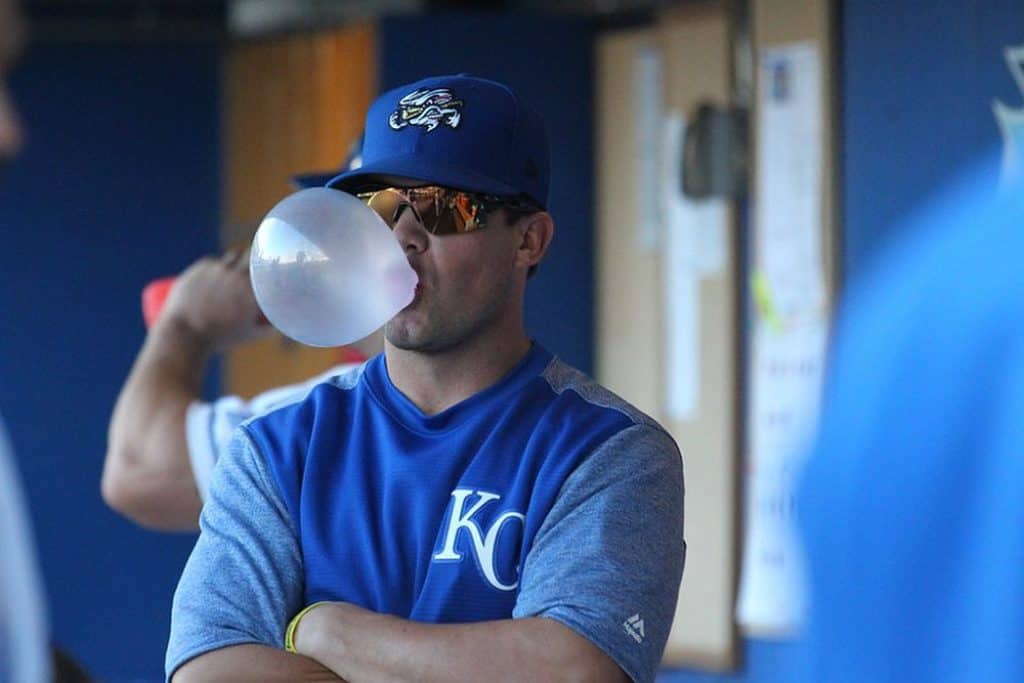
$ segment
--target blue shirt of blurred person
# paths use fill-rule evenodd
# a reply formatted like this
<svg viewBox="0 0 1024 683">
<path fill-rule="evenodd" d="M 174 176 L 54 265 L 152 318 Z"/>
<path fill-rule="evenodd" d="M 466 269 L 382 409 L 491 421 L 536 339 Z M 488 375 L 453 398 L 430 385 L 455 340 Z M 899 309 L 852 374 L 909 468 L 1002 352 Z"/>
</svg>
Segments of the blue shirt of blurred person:
<svg viewBox="0 0 1024 683">
<path fill-rule="evenodd" d="M 1024 682 L 1024 205 L 1022 188 L 997 193 L 998 181 L 987 162 L 966 175 L 912 219 L 888 249 L 849 289 L 840 308 L 818 436 L 800 488 L 800 516 L 807 556 L 811 603 L 802 662 L 809 681 L 850 682 Z"/>
</svg>

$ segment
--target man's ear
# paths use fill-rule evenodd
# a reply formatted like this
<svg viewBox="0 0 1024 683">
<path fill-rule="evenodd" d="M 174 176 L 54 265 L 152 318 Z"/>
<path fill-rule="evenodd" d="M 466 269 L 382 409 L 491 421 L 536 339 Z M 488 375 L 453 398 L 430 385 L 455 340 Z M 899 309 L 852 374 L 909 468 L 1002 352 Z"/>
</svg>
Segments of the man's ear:
<svg viewBox="0 0 1024 683">
<path fill-rule="evenodd" d="M 546 212 L 537 212 L 523 218 L 522 237 L 516 253 L 516 265 L 521 268 L 528 269 L 538 264 L 544 257 L 553 237 L 554 231 L 554 225 L 551 216 Z"/>
</svg>

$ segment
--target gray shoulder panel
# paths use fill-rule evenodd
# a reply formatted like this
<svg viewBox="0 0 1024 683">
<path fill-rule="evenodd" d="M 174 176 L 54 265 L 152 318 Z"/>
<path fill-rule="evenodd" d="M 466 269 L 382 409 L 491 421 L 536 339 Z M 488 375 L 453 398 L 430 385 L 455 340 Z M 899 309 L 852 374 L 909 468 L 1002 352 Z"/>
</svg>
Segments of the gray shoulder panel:
<svg viewBox="0 0 1024 683">
<path fill-rule="evenodd" d="M 551 362 L 542 374 L 555 393 L 560 394 L 565 391 L 573 391 L 590 404 L 615 410 L 625 415 L 635 424 L 653 427 L 664 432 L 668 433 L 658 422 L 613 392 L 598 383 L 587 375 L 557 358 L 553 358 Z"/>
</svg>

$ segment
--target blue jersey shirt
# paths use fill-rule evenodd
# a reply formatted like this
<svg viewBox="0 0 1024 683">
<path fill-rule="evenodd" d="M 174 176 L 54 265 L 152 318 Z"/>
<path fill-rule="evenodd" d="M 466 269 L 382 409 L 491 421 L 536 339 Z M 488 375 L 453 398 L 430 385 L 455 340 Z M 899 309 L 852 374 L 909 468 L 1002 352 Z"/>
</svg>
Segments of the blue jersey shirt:
<svg viewBox="0 0 1024 683">
<path fill-rule="evenodd" d="M 434 416 L 425 415 L 390 383 L 383 354 L 368 363 L 361 381 L 348 389 L 328 384 L 318 386 L 307 400 L 255 420 L 245 427 L 267 458 L 287 509 L 297 529 L 305 565 L 306 603 L 324 600 L 346 601 L 380 612 L 428 622 L 468 622 L 510 617 L 514 606 L 521 568 L 534 538 L 566 478 L 583 457 L 633 421 L 620 411 L 588 405 L 577 393 L 556 394 L 540 375 L 553 357 L 536 344 L 527 355 L 501 382 Z"/>
<path fill-rule="evenodd" d="M 214 471 L 200 521 L 201 533 L 175 593 L 166 663 L 168 677 L 187 660 L 216 649 L 249 642 L 280 648 L 286 624 L 302 607 L 319 600 L 347 601 L 378 612 L 425 622 L 466 622 L 539 616 L 559 621 L 603 650 L 635 681 L 653 681 L 671 628 L 684 563 L 682 459 L 673 440 L 656 422 L 535 344 L 519 365 L 497 383 L 437 415 L 426 416 L 391 384 L 383 355 L 314 389 L 304 398 L 243 424 Z"/>
</svg>

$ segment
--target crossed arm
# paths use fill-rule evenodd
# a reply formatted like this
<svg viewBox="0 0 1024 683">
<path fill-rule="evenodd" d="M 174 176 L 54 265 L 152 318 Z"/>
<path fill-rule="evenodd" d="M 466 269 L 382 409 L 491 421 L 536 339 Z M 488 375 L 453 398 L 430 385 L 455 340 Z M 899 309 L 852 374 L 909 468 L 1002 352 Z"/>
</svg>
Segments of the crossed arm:
<svg viewBox="0 0 1024 683">
<path fill-rule="evenodd" d="M 325 681 L 416 680 L 420 681 L 493 680 L 620 682 L 629 680 L 616 663 L 594 645 L 557 621 L 543 618 L 514 619 L 458 625 L 425 624 L 379 614 L 345 603 L 328 603 L 311 610 L 300 622 L 295 641 L 299 656 L 259 645 L 241 645 L 215 650 L 195 658 L 179 669 L 172 680 L 179 683 L 236 677 L 262 681 Z"/>
<path fill-rule="evenodd" d="M 427 624 L 379 614 L 345 602 L 320 603 L 301 618 L 294 638 L 298 655 L 272 646 L 282 641 L 289 618 L 303 606 L 301 554 L 286 511 L 270 496 L 269 475 L 261 465 L 246 434 L 241 432 L 215 473 L 210 503 L 203 512 L 201 535 L 175 595 L 168 672 L 175 682 L 221 680 L 278 681 L 458 680 L 627 681 L 621 668 L 595 645 L 555 619 L 536 617 L 463 624 Z M 274 562 L 253 561 L 250 548 L 273 548 Z M 233 583 L 231 596 L 224 594 L 224 580 Z"/>
<path fill-rule="evenodd" d="M 264 645 L 252 644 L 242 644 L 215 650 L 190 660 L 173 674 L 172 683 L 188 683 L 206 681 L 244 680 L 265 683 L 282 683 L 336 681 L 343 680 L 315 660 Z"/>
</svg>

